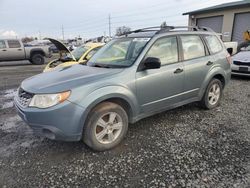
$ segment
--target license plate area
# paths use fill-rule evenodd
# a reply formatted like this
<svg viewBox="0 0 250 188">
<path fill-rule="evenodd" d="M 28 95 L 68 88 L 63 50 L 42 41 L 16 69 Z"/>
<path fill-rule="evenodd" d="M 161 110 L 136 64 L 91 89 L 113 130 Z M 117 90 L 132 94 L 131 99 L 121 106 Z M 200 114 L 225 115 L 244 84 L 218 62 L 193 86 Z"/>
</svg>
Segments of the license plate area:
<svg viewBox="0 0 250 188">
<path fill-rule="evenodd" d="M 239 71 L 246 72 L 248 72 L 248 67 L 239 67 Z"/>
</svg>

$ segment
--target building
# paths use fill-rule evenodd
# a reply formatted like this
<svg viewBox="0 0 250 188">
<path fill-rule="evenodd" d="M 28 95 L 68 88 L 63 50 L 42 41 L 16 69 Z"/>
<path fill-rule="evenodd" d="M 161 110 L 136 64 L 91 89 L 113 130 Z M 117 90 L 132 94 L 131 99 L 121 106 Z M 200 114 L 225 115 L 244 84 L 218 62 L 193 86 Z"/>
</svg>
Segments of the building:
<svg viewBox="0 0 250 188">
<path fill-rule="evenodd" d="M 189 15 L 189 23 L 188 21 L 189 26 L 204 26 L 212 28 L 215 32 L 222 33 L 222 39 L 227 42 L 232 41 L 236 41 L 239 43 L 243 42 L 243 33 L 248 30 L 250 30 L 250 0 L 244 0 L 240 1 L 222 4 L 190 12 L 185 13 L 182 15 Z"/>
</svg>

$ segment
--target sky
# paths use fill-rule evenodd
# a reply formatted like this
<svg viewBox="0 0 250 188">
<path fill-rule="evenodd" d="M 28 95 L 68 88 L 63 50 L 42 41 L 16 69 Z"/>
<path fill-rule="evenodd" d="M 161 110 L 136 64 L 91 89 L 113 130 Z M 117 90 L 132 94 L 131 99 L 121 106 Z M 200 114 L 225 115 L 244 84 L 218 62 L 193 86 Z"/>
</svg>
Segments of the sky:
<svg viewBox="0 0 250 188">
<path fill-rule="evenodd" d="M 111 34 L 114 35 L 117 27 L 122 26 L 126 26 L 132 29 L 136 29 L 144 27 L 159 26 L 162 22 L 166 21 L 167 25 L 187 25 L 188 21 L 188 16 L 183 16 L 182 13 L 191 11 L 211 6 L 228 2 L 237 1 L 235 0 L 152 0 L 70 0 L 0 0 L 0 38 L 10 38 L 35 37 L 39 38 L 50 37 L 61 39 L 63 38 L 63 30 L 64 32 L 64 38 L 74 38 L 79 36 L 83 38 L 91 38 L 109 34 L 109 16 L 110 14 Z"/>
</svg>

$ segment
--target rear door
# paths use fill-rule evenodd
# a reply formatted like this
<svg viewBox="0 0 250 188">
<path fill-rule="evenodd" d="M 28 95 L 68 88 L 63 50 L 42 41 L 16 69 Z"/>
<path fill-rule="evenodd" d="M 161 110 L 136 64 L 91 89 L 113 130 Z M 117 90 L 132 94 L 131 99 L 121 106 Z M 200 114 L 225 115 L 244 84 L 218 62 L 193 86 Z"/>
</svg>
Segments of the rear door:
<svg viewBox="0 0 250 188">
<path fill-rule="evenodd" d="M 161 62 L 161 67 L 158 69 L 151 69 L 138 71 L 136 74 L 136 78 L 137 96 L 139 102 L 142 110 L 145 113 L 157 111 L 166 108 L 175 104 L 181 101 L 183 89 L 184 74 L 183 69 L 183 63 L 179 61 L 177 40 L 177 36 L 168 36 L 156 40 L 155 42 L 146 54 L 144 58 L 151 57 L 159 58 Z"/>
<path fill-rule="evenodd" d="M 212 56 L 208 56 L 208 52 L 206 48 L 205 44 L 201 37 L 198 35 L 181 35 L 180 37 L 179 35 L 180 42 L 182 46 L 182 53 L 185 73 L 184 86 L 184 100 L 190 99 L 193 98 L 198 97 L 199 91 L 204 81 L 206 76 L 210 69 L 213 65 L 214 61 L 214 59 Z"/>
<path fill-rule="evenodd" d="M 7 40 L 8 47 L 7 54 L 9 60 L 21 60 L 25 59 L 25 53 L 24 48 L 20 42 L 19 40 Z"/>
<path fill-rule="evenodd" d="M 5 40 L 0 40 L 0 60 L 3 60 L 1 61 L 6 60 L 7 56 L 7 49 L 8 51 L 7 46 Z"/>
</svg>

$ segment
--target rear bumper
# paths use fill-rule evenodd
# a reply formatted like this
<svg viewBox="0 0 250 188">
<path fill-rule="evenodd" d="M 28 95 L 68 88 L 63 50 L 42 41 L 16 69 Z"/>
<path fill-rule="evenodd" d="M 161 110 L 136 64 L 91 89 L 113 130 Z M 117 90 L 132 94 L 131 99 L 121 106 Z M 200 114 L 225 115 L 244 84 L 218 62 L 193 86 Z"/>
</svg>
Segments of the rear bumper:
<svg viewBox="0 0 250 188">
<path fill-rule="evenodd" d="M 82 116 L 84 109 L 68 101 L 65 101 L 62 103 L 46 109 L 41 109 L 28 107 L 23 109 L 18 102 L 15 97 L 14 103 L 19 116 L 32 128 L 35 134 L 46 137 L 53 140 L 72 141 L 79 141 L 82 137 L 83 124 L 82 121 Z"/>
</svg>

